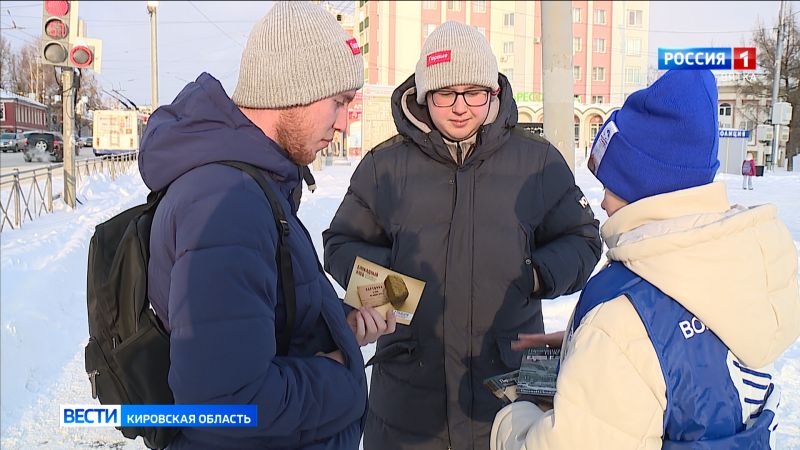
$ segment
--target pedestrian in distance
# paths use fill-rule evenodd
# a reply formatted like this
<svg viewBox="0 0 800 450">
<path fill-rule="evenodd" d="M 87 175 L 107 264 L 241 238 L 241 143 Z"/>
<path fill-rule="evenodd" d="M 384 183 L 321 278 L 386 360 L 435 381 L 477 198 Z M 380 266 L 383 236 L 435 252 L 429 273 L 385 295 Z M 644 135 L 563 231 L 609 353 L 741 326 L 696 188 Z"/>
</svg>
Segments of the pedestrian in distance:
<svg viewBox="0 0 800 450">
<path fill-rule="evenodd" d="M 756 174 L 755 162 L 753 158 L 752 153 L 748 152 L 745 159 L 742 164 L 742 173 L 743 177 L 742 190 L 746 189 L 753 190 L 753 178 Z"/>
</svg>

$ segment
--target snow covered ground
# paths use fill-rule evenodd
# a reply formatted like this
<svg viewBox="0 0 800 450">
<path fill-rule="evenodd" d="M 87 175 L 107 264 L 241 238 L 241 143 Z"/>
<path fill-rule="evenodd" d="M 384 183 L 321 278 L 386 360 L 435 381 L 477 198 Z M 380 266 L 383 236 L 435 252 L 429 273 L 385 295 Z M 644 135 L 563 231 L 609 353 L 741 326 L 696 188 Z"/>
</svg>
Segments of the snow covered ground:
<svg viewBox="0 0 800 450">
<path fill-rule="evenodd" d="M 58 423 L 59 404 L 92 404 L 88 380 L 83 367 L 83 348 L 88 337 L 86 310 L 86 269 L 88 245 L 95 225 L 131 206 L 144 202 L 147 191 L 136 172 L 112 180 L 97 174 L 85 183 L 78 196 L 84 205 L 71 212 L 59 202 L 55 213 L 26 224 L 19 230 L 4 231 L 0 236 L 0 382 L 0 428 L 2 449 L 43 448 L 59 449 L 90 448 L 144 448 L 143 444 L 125 439 L 117 430 L 106 428 L 59 428 Z M 742 191 L 740 176 L 718 175 L 718 179 L 726 182 L 731 202 L 749 205 L 771 202 L 778 205 L 781 217 L 789 227 L 796 247 L 800 250 L 800 172 L 788 173 L 779 169 L 755 180 L 755 191 Z M 313 194 L 305 193 L 300 214 L 312 235 L 318 251 L 322 255 L 321 233 L 328 225 L 347 189 L 349 179 L 357 161 L 351 166 L 329 166 L 315 173 L 319 189 Z M 783 387 L 782 420 L 777 432 L 779 449 L 800 449 L 800 341 L 797 341 L 776 364 Z M 545 324 L 548 330 L 563 329 L 577 299 L 577 294 L 544 303 Z M 576 172 L 577 180 L 602 224 L 607 219 L 600 207 L 602 188 L 579 160 Z M 367 359 L 374 351 L 374 346 L 363 348 Z"/>
</svg>

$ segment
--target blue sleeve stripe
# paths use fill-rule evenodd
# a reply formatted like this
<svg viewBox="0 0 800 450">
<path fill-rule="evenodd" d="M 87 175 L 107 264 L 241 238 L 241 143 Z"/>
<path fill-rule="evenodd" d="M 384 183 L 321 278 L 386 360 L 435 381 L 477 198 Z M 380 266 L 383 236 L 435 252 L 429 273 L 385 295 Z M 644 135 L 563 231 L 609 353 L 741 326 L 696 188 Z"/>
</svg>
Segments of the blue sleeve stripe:
<svg viewBox="0 0 800 450">
<path fill-rule="evenodd" d="M 747 403 L 755 405 L 760 405 L 765 402 L 763 401 L 765 400 L 758 400 L 747 398 L 745 398 L 744 400 L 746 404 Z"/>
<path fill-rule="evenodd" d="M 776 430 L 778 426 L 777 422 L 770 430 L 772 432 Z"/>
<path fill-rule="evenodd" d="M 742 379 L 743 383 L 749 386 L 760 389 L 764 390 L 768 389 L 769 385 L 764 385 L 753 382 L 747 379 Z"/>
<path fill-rule="evenodd" d="M 757 412 L 753 413 L 748 417 L 751 419 L 755 419 L 759 417 L 760 417 L 761 413 L 762 413 L 763 409 L 759 409 Z"/>
<path fill-rule="evenodd" d="M 743 372 L 752 375 L 760 377 L 770 379 L 770 381 L 773 377 L 769 374 L 752 370 L 741 365 L 738 361 L 734 360 L 733 364 Z"/>
</svg>

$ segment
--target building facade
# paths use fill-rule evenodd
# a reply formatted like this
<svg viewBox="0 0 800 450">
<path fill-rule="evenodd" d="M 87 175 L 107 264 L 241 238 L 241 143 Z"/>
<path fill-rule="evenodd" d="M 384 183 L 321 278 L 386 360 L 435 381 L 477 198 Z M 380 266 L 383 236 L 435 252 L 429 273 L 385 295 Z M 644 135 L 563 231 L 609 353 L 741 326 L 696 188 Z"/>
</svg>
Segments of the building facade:
<svg viewBox="0 0 800 450">
<path fill-rule="evenodd" d="M 744 151 L 752 153 L 758 166 L 772 166 L 771 146 L 772 126 L 758 126 L 769 123 L 771 112 L 771 99 L 765 95 L 758 96 L 746 93 L 748 82 L 760 81 L 764 83 L 767 78 L 767 74 L 752 72 L 715 73 L 718 87 L 719 114 L 718 121 L 719 128 L 745 130 L 749 132 L 749 138 Z M 789 127 L 782 125 L 778 143 L 778 157 L 774 162 L 779 166 L 783 166 L 783 160 L 785 156 L 785 149 L 789 136 Z"/>
<path fill-rule="evenodd" d="M 19 132 L 45 130 L 49 129 L 49 115 L 48 108 L 43 104 L 24 96 L 18 95 L 8 91 L 2 90 L 0 93 L 0 131 L 14 133 Z"/>
<path fill-rule="evenodd" d="M 354 33 L 365 55 L 365 79 L 367 84 L 396 86 L 413 73 L 424 41 L 437 26 L 448 20 L 456 20 L 474 26 L 487 37 L 497 57 L 499 70 L 510 79 L 514 93 L 522 93 L 531 101 L 542 101 L 542 77 L 541 2 L 489 1 L 371 1 L 359 0 L 356 5 Z M 572 1 L 574 93 L 578 102 L 584 104 L 623 103 L 628 94 L 647 86 L 649 3 L 645 1 Z"/>
<path fill-rule="evenodd" d="M 437 26 L 448 20 L 456 20 L 475 27 L 487 37 L 497 58 L 499 71 L 509 78 L 519 110 L 519 122 L 536 129 L 543 121 L 542 108 L 543 92 L 541 25 L 541 2 L 489 1 L 410 1 L 406 2 L 357 0 L 352 34 L 358 39 L 365 61 L 365 89 L 359 111 L 350 115 L 355 121 L 352 132 L 361 133 L 362 138 L 349 144 L 353 154 L 368 150 L 396 132 L 392 123 L 389 98 L 392 89 L 414 73 L 424 41 Z M 647 86 L 647 77 L 649 5 L 648 1 L 572 1 L 573 40 L 572 45 L 575 106 L 575 146 L 587 150 L 602 125 L 612 111 L 619 108 L 630 93 Z M 361 113 L 366 121 L 362 127 Z"/>
</svg>

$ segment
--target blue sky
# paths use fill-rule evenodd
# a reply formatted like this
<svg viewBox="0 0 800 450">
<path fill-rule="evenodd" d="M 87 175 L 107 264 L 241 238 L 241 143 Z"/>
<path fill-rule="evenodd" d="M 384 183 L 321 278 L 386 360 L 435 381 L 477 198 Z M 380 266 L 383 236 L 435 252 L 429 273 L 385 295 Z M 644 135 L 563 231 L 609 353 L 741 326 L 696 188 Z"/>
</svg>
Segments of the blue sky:
<svg viewBox="0 0 800 450">
<path fill-rule="evenodd" d="M 161 104 L 170 102 L 186 83 L 193 80 L 203 71 L 207 71 L 219 79 L 228 92 L 232 93 L 238 74 L 240 56 L 248 34 L 254 23 L 269 10 L 273 2 L 161 1 L 158 11 L 159 94 Z M 105 89 L 117 89 L 138 104 L 150 104 L 150 25 L 145 0 L 120 2 L 80 1 L 79 13 L 86 23 L 88 37 L 103 40 L 102 73 L 98 76 Z M 773 25 L 778 14 L 779 1 L 745 2 L 650 2 L 650 53 L 653 66 L 658 47 L 736 46 L 747 42 L 758 22 Z M 41 1 L 0 1 L 0 32 L 15 46 L 34 41 L 40 34 L 42 7 Z M 793 10 L 800 13 L 800 1 L 792 1 Z"/>
</svg>

